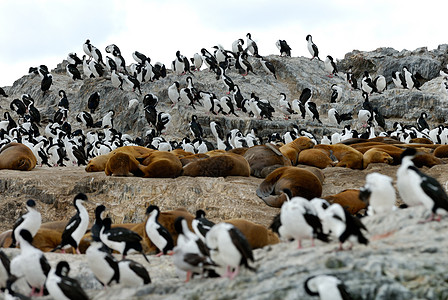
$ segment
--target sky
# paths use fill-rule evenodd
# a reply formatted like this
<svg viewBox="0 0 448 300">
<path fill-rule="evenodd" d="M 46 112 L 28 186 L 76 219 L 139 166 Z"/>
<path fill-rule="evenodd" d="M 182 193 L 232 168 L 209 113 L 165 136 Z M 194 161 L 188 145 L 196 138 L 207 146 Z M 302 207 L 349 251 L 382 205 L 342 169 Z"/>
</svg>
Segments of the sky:
<svg viewBox="0 0 448 300">
<path fill-rule="evenodd" d="M 131 55 L 133 51 L 139 51 L 151 58 L 152 63 L 160 61 L 169 68 L 177 50 L 187 57 L 191 57 L 203 47 L 211 51 L 212 47 L 219 44 L 230 51 L 232 42 L 240 38 L 246 40 L 246 34 L 250 32 L 257 44 L 261 55 L 280 54 L 274 43 L 279 39 L 286 40 L 292 49 L 292 56 L 310 57 L 305 38 L 310 33 L 323 59 L 328 55 L 341 60 L 345 54 L 353 50 L 371 51 L 381 47 L 391 47 L 400 51 L 404 49 L 411 50 L 424 46 L 431 50 L 441 44 L 448 43 L 446 31 L 446 17 L 448 10 L 448 1 L 429 0 L 424 2 L 409 1 L 319 0 L 278 0 L 274 1 L 260 0 L 125 0 L 79 0 L 75 1 L 57 0 L 1 0 L 0 8 L 0 86 L 10 86 L 16 80 L 27 74 L 29 67 L 44 64 L 53 69 L 66 58 L 68 53 L 75 52 L 80 58 L 84 54 L 82 46 L 87 38 L 106 56 L 105 47 L 113 43 L 119 47 L 128 65 L 134 61 Z"/>
</svg>

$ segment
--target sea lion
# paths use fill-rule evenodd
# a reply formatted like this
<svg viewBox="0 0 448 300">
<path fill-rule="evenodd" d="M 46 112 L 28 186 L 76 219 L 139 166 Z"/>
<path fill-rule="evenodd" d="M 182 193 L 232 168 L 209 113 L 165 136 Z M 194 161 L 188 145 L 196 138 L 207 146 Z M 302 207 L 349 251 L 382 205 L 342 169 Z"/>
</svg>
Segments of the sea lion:
<svg viewBox="0 0 448 300">
<path fill-rule="evenodd" d="M 110 156 L 106 164 L 105 170 L 105 174 L 108 176 L 114 175 L 117 176 L 127 176 L 131 174 L 137 176 L 141 176 L 143 175 L 139 168 L 139 161 L 134 157 L 124 152 L 119 152 Z"/>
<path fill-rule="evenodd" d="M 26 171 L 30 171 L 36 166 L 37 160 L 31 149 L 23 144 L 19 143 L 12 142 L 0 149 L 0 169 L 6 169 Z"/>
<path fill-rule="evenodd" d="M 233 225 L 239 229 L 247 239 L 252 248 L 253 249 L 262 248 L 266 246 L 279 243 L 279 238 L 275 233 L 261 225 L 252 222 L 244 219 L 230 219 L 223 222 L 229 223 Z"/>
<path fill-rule="evenodd" d="M 434 156 L 438 158 L 447 158 L 448 156 L 448 145 L 441 145 L 435 149 L 433 153 Z"/>
<path fill-rule="evenodd" d="M 332 145 L 323 145 L 321 144 L 314 147 L 316 149 L 321 149 L 325 150 L 328 155 L 333 155 L 340 161 L 335 165 L 338 167 L 344 167 L 354 169 L 363 169 L 363 154 L 359 151 L 352 147 L 340 143 Z"/>
<path fill-rule="evenodd" d="M 314 149 L 308 149 L 302 150 L 299 154 L 298 160 L 298 164 L 302 164 L 311 166 L 323 169 L 327 167 L 331 167 L 336 165 L 338 161 L 333 161 L 326 151 L 321 149 L 317 149 L 313 148 Z"/>
<path fill-rule="evenodd" d="M 285 189 L 289 189 L 293 196 L 300 196 L 310 200 L 310 199 L 321 196 L 322 192 L 322 183 L 318 176 L 309 170 L 298 167 L 288 166 L 279 168 L 270 173 L 259 186 L 256 191 L 257 196 L 261 198 L 267 205 L 274 207 L 281 207 L 286 198 L 286 194 L 282 191 Z"/>
<path fill-rule="evenodd" d="M 239 176 L 250 177 L 250 168 L 249 164 L 246 159 L 242 156 L 237 154 L 231 153 L 226 153 L 191 162 L 183 167 L 183 176 L 190 176 L 194 177 L 199 176 L 216 177 Z"/>
<path fill-rule="evenodd" d="M 199 154 L 194 154 L 180 158 L 180 160 L 182 164 L 182 166 L 184 166 L 191 162 L 210 157 L 210 156 L 204 153 L 197 153 Z"/>
<path fill-rule="evenodd" d="M 178 157 L 170 152 L 162 151 L 155 150 L 155 151 L 143 155 L 137 158 L 142 163 L 138 167 L 142 173 L 144 178 L 174 178 L 180 176 L 182 173 L 182 164 Z"/>
<path fill-rule="evenodd" d="M 109 153 L 98 156 L 90 160 L 85 168 L 86 172 L 94 172 L 105 171 L 106 166 L 107 162 L 111 156 L 117 153 L 126 153 L 135 158 L 139 157 L 143 155 L 157 150 L 155 150 L 140 146 L 125 146 L 117 148 Z"/>
<path fill-rule="evenodd" d="M 361 210 L 366 208 L 367 207 L 366 203 L 365 203 L 359 199 L 359 190 L 357 189 L 347 189 L 335 195 L 330 195 L 322 198 L 326 200 L 332 204 L 334 203 L 338 203 L 353 215 L 354 215 Z"/>
<path fill-rule="evenodd" d="M 298 158 L 299 154 L 302 150 L 307 149 L 313 148 L 314 144 L 311 139 L 307 137 L 301 136 L 293 141 L 280 147 L 279 149 L 281 153 L 291 161 L 291 165 L 297 165 Z"/>
<path fill-rule="evenodd" d="M 381 163 L 392 164 L 394 160 L 393 157 L 388 154 L 388 153 L 377 148 L 372 148 L 368 150 L 363 154 L 363 166 L 364 170 L 370 163 Z"/>
<path fill-rule="evenodd" d="M 250 175 L 260 178 L 264 178 L 266 173 L 262 169 L 275 167 L 276 168 L 286 166 L 291 166 L 291 161 L 286 157 L 280 151 L 278 146 L 267 143 L 268 144 L 254 146 L 250 148 L 245 152 L 244 157 L 250 165 Z"/>
</svg>

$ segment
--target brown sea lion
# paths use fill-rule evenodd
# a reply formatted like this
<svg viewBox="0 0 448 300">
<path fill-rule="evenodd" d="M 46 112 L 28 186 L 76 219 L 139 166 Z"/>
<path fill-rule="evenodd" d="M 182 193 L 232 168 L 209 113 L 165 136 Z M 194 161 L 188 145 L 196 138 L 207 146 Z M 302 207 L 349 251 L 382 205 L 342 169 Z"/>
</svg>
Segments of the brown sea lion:
<svg viewBox="0 0 448 300">
<path fill-rule="evenodd" d="M 388 154 L 388 153 L 377 148 L 372 148 L 368 150 L 363 154 L 363 166 L 364 170 L 370 163 L 381 163 L 392 164 L 394 160 L 393 157 Z"/>
<path fill-rule="evenodd" d="M 144 154 L 137 159 L 142 162 L 138 167 L 143 174 L 143 177 L 148 178 L 174 178 L 180 176 L 182 173 L 182 164 L 177 156 L 169 152 L 156 150 L 150 153 Z"/>
<path fill-rule="evenodd" d="M 321 144 L 314 147 L 316 149 L 321 149 L 325 150 L 328 155 L 333 155 L 340 161 L 335 165 L 338 167 L 344 167 L 354 169 L 363 169 L 363 154 L 357 150 L 350 146 L 338 143 L 333 145 L 323 145 Z"/>
<path fill-rule="evenodd" d="M 190 176 L 194 177 L 198 176 L 215 177 L 240 176 L 250 176 L 250 168 L 249 164 L 243 156 L 237 154 L 231 153 L 226 153 L 191 162 L 183 167 L 183 176 Z"/>
<path fill-rule="evenodd" d="M 325 150 L 317 149 L 312 148 L 314 149 L 307 149 L 303 150 L 299 153 L 298 164 L 302 164 L 311 166 L 323 169 L 327 167 L 331 167 L 336 165 L 338 161 L 333 161 L 330 157 Z"/>
<path fill-rule="evenodd" d="M 349 212 L 354 215 L 355 214 L 362 209 L 364 209 L 367 207 L 366 203 L 365 203 L 359 199 L 359 190 L 355 189 L 348 189 L 334 195 L 330 195 L 322 198 L 326 200 L 332 204 L 337 203 L 344 207 Z"/>
<path fill-rule="evenodd" d="M 139 157 L 143 155 L 157 150 L 155 150 L 140 146 L 125 146 L 117 148 L 109 153 L 98 156 L 90 160 L 85 168 L 86 172 L 94 172 L 105 171 L 106 165 L 109 158 L 113 155 L 121 152 L 126 153 L 135 158 Z"/>
<path fill-rule="evenodd" d="M 263 169 L 267 168 L 271 169 L 272 167 L 276 168 L 286 166 L 291 166 L 291 161 L 287 158 L 280 152 L 279 147 L 268 143 L 267 144 L 254 146 L 250 148 L 245 152 L 244 157 L 248 162 L 250 166 L 250 175 L 261 178 L 265 177 L 267 172 L 264 172 Z"/>
<path fill-rule="evenodd" d="M 290 160 L 292 166 L 293 165 L 297 165 L 298 158 L 299 154 L 302 150 L 307 149 L 313 148 L 315 144 L 314 144 L 310 138 L 302 136 L 289 143 L 282 146 L 279 149 L 282 154 Z"/>
<path fill-rule="evenodd" d="M 110 156 L 106 164 L 105 171 L 106 176 L 128 176 L 130 175 L 141 176 L 143 175 L 139 168 L 140 163 L 136 158 L 130 155 L 125 152 L 119 152 Z"/>
<path fill-rule="evenodd" d="M 30 171 L 36 166 L 37 160 L 31 149 L 24 145 L 25 144 L 11 142 L 5 146 L 0 150 L 0 169 L 6 169 L 26 171 Z"/>
<path fill-rule="evenodd" d="M 253 249 L 262 248 L 266 246 L 279 243 L 279 238 L 275 233 L 261 225 L 252 222 L 244 219 L 230 219 L 223 222 L 229 223 L 233 225 L 239 229 L 247 239 L 252 248 Z"/>
<path fill-rule="evenodd" d="M 267 205 L 274 207 L 281 207 L 287 196 L 283 192 L 284 189 L 289 189 L 293 196 L 300 196 L 310 200 L 310 199 L 321 196 L 322 192 L 322 182 L 314 173 L 306 169 L 298 167 L 289 166 L 279 168 L 270 173 L 259 186 L 256 191 L 257 196 L 261 198 Z"/>
<path fill-rule="evenodd" d="M 448 145 L 441 145 L 435 149 L 433 153 L 434 156 L 438 158 L 447 158 L 448 156 Z"/>
</svg>

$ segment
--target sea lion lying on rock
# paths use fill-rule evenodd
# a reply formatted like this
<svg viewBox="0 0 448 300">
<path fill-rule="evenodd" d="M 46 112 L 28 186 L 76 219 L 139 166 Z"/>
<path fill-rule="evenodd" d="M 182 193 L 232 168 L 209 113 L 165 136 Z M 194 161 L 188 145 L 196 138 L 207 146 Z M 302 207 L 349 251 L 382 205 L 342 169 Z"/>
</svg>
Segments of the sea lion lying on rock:
<svg viewBox="0 0 448 300">
<path fill-rule="evenodd" d="M 279 147 L 269 143 L 267 144 L 254 146 L 250 148 L 245 152 L 244 157 L 250 165 L 250 175 L 260 178 L 264 178 L 264 177 L 271 172 L 265 172 L 264 169 L 268 169 L 271 171 L 276 168 L 286 166 L 291 166 L 291 161 L 286 157 L 282 153 L 279 149 Z"/>
<path fill-rule="evenodd" d="M 257 196 L 261 198 L 267 205 L 274 207 L 281 207 L 287 196 L 283 191 L 285 189 L 289 189 L 293 196 L 300 196 L 310 200 L 310 199 L 321 196 L 322 192 L 322 181 L 323 175 L 319 176 L 316 176 L 315 172 L 322 173 L 318 168 L 306 168 L 308 169 L 297 167 L 289 166 L 279 168 L 270 173 L 259 186 L 256 191 Z"/>
<path fill-rule="evenodd" d="M 250 177 L 250 168 L 249 164 L 246 159 L 242 156 L 237 154 L 231 153 L 226 153 L 208 157 L 208 158 L 196 160 L 189 163 L 183 167 L 183 176 L 190 176 L 194 177 L 199 176 L 216 177 L 239 176 L 243 176 Z"/>
<path fill-rule="evenodd" d="M 30 171 L 36 166 L 37 160 L 31 149 L 23 144 L 19 143 L 11 142 L 3 147 L 0 151 L 0 169 L 6 169 L 26 171 Z"/>
</svg>

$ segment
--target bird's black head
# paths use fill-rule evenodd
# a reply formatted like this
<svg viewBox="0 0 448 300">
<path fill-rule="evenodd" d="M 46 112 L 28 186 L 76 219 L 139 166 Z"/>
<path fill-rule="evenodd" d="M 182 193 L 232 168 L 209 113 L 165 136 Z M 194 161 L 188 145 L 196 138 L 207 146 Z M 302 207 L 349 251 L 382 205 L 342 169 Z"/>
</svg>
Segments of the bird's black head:
<svg viewBox="0 0 448 300">
<path fill-rule="evenodd" d="M 22 229 L 19 234 L 20 234 L 21 237 L 26 241 L 31 244 L 33 240 L 32 234 L 27 230 L 26 229 Z"/>
<path fill-rule="evenodd" d="M 365 203 L 368 203 L 371 193 L 371 190 L 365 187 L 361 187 L 359 191 L 359 199 Z"/>
<path fill-rule="evenodd" d="M 101 204 L 102 205 L 98 205 L 95 209 L 95 214 L 96 218 L 100 218 L 102 211 L 103 213 L 106 209 L 106 207 L 105 206 Z"/>
<path fill-rule="evenodd" d="M 196 219 L 201 218 L 205 218 L 206 213 L 205 212 L 204 210 L 200 209 L 196 211 Z"/>
<path fill-rule="evenodd" d="M 154 205 L 151 205 L 147 207 L 146 212 L 147 215 L 151 213 L 151 212 L 155 210 L 159 213 L 160 211 L 158 206 Z"/>
<path fill-rule="evenodd" d="M 67 261 L 61 261 L 57 264 L 55 274 L 59 276 L 68 276 L 68 275 L 70 271 L 70 267 Z"/>
<path fill-rule="evenodd" d="M 307 41 L 311 39 L 312 37 L 312 36 L 308 34 L 306 37 L 306 39 Z"/>
<path fill-rule="evenodd" d="M 184 219 L 183 217 L 179 217 L 175 219 L 174 225 L 175 229 L 178 234 L 182 234 L 183 232 L 182 226 L 182 222 Z"/>
<path fill-rule="evenodd" d="M 87 196 L 83 193 L 81 193 L 77 194 L 74 198 L 74 205 L 76 205 L 76 202 L 79 201 L 88 201 L 88 200 Z"/>
<path fill-rule="evenodd" d="M 34 200 L 30 199 L 28 201 L 27 199 L 26 205 L 29 207 L 34 207 L 36 206 L 36 202 Z"/>
<path fill-rule="evenodd" d="M 417 150 L 414 148 L 408 147 L 410 148 L 408 148 L 401 153 L 400 157 L 401 161 L 404 157 L 408 156 L 412 158 L 417 154 Z"/>
<path fill-rule="evenodd" d="M 103 225 L 105 229 L 105 230 L 109 230 L 111 228 L 112 222 L 111 218 L 107 217 L 108 218 L 104 218 L 103 221 Z"/>
</svg>

